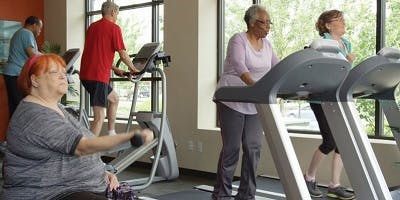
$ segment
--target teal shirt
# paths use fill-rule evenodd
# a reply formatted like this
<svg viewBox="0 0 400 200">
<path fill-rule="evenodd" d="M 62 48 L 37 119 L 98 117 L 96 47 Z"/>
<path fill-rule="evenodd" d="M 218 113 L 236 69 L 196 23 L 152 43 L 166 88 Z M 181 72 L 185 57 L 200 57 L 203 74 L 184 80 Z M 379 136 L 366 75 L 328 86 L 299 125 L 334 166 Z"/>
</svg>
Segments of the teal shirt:
<svg viewBox="0 0 400 200">
<path fill-rule="evenodd" d="M 34 35 L 30 30 L 24 28 L 20 28 L 17 32 L 16 31 L 12 37 L 10 42 L 9 55 L 8 59 L 7 64 L 3 72 L 3 74 L 10 76 L 19 76 L 19 74 L 22 68 L 29 56 L 26 50 L 27 47 L 31 47 L 35 49 L 35 52 L 38 52 L 38 49 L 36 41 Z"/>
<path fill-rule="evenodd" d="M 351 53 L 351 43 L 347 40 L 345 38 L 341 37 L 341 41 L 342 41 L 346 48 L 346 49 L 339 48 L 339 53 L 343 55 L 345 59 L 347 54 Z M 332 36 L 328 33 L 324 33 L 324 34 L 323 38 L 326 39 L 332 39 Z M 318 101 L 309 101 L 309 103 L 321 104 L 320 103 L 322 102 Z"/>
<path fill-rule="evenodd" d="M 339 51 L 345 58 L 347 54 L 351 53 L 351 43 L 347 40 L 345 38 L 341 37 L 341 41 L 342 41 L 346 48 L 346 49 L 339 48 Z M 332 39 L 332 36 L 328 33 L 324 33 L 324 34 L 323 38 L 326 39 Z"/>
</svg>

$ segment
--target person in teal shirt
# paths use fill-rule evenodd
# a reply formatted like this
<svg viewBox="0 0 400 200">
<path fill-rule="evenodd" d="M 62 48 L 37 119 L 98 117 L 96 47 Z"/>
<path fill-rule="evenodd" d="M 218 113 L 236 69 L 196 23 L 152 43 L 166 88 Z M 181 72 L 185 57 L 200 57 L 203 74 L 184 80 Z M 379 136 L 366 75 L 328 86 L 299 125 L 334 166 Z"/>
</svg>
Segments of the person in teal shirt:
<svg viewBox="0 0 400 200">
<path fill-rule="evenodd" d="M 355 55 L 351 53 L 351 43 L 346 39 L 342 37 L 335 37 L 335 35 L 332 36 L 330 33 L 324 32 L 322 35 L 323 38 L 326 39 L 332 39 L 338 41 L 340 47 L 339 49 L 339 53 L 343 55 L 347 60 L 348 62 L 352 64 L 355 59 Z M 344 21 L 343 24 L 345 23 Z"/>
<path fill-rule="evenodd" d="M 322 197 L 323 193 L 318 188 L 316 180 L 316 174 L 321 162 L 330 152 L 334 151 L 331 172 L 331 179 L 328 188 L 327 196 L 332 198 L 345 199 L 354 199 L 356 195 L 345 190 L 346 189 L 340 185 L 340 177 L 343 166 L 342 160 L 331 132 L 325 115 L 319 102 L 310 102 L 310 106 L 317 120 L 322 138 L 322 143 L 315 151 L 309 167 L 304 176 L 309 192 L 312 197 Z M 342 37 L 346 32 L 344 16 L 342 11 L 334 10 L 330 10 L 324 12 L 320 15 L 316 24 L 316 28 L 318 31 L 320 36 L 326 39 L 336 40 L 339 45 L 339 53 L 345 57 L 349 63 L 353 63 L 356 57 L 351 52 L 351 44 L 349 41 Z"/>
<path fill-rule="evenodd" d="M 23 95 L 18 91 L 17 86 L 17 79 L 22 68 L 28 58 L 34 55 L 39 53 L 37 45 L 35 38 L 40 35 L 41 30 L 43 26 L 42 20 L 35 16 L 29 16 L 25 21 L 23 27 L 14 33 L 11 39 L 10 44 L 8 61 L 3 73 L 4 78 L 7 90 L 9 109 L 9 117 L 11 118 L 12 114 L 23 97 Z"/>
</svg>

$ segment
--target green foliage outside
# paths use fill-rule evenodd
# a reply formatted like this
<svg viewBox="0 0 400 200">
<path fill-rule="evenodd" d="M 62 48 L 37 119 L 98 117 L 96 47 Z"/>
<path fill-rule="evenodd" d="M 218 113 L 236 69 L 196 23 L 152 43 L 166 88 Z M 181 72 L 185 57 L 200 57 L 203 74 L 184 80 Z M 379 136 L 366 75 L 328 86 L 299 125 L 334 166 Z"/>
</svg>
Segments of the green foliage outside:
<svg viewBox="0 0 400 200">
<path fill-rule="evenodd" d="M 262 0 L 260 4 L 264 5 L 269 12 L 273 24 L 268 37 L 272 44 L 277 55 L 282 59 L 291 54 L 302 49 L 306 46 L 310 44 L 312 40 L 320 37 L 315 28 L 315 23 L 319 15 L 324 11 L 334 9 L 342 10 L 345 14 L 347 32 L 344 36 L 352 43 L 352 51 L 357 57 L 353 65 L 354 66 L 369 57 L 375 55 L 376 51 L 376 6 L 377 4 L 375 0 L 338 0 L 334 1 L 318 0 L 311 1 L 299 0 L 284 1 L 280 0 Z M 246 31 L 246 26 L 243 18 L 245 10 L 252 4 L 251 0 L 231 0 L 225 2 L 225 51 L 230 37 L 236 32 Z M 386 46 L 399 48 L 400 34 L 400 0 L 386 0 Z M 366 123 L 366 131 L 370 134 L 374 134 L 375 120 L 375 105 L 374 101 L 364 100 L 357 100 L 356 105 L 361 117 Z M 385 136 L 393 136 L 386 124 L 385 129 Z M 399 92 L 395 95 L 399 97 Z"/>
</svg>

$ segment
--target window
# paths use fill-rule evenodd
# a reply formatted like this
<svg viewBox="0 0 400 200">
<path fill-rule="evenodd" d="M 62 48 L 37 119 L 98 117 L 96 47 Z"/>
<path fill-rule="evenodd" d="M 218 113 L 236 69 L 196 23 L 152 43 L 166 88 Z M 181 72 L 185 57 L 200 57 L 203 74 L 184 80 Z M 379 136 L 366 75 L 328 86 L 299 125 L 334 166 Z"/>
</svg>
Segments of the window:
<svg viewBox="0 0 400 200">
<path fill-rule="evenodd" d="M 249 0 L 228 0 L 230 1 L 219 0 L 220 4 L 219 14 L 219 27 L 219 53 L 218 64 L 220 67 L 219 71 L 218 69 L 219 75 L 222 74 L 223 68 L 223 60 L 224 60 L 227 47 L 229 39 L 236 33 L 246 31 L 246 25 L 243 18 L 245 10 L 249 7 L 256 2 Z"/>
<path fill-rule="evenodd" d="M 246 1 L 238 3 L 235 1 L 222 1 L 220 12 L 220 17 L 226 21 L 222 29 L 224 37 L 219 38 L 220 47 L 219 52 L 218 72 L 221 74 L 223 70 L 223 61 L 225 57 L 226 47 L 230 37 L 236 32 L 245 31 L 245 23 L 243 20 L 244 13 L 251 3 L 257 3 L 265 6 L 269 12 L 273 25 L 268 36 L 273 46 L 275 51 L 280 58 L 284 58 L 310 44 L 312 40 L 320 37 L 315 28 L 315 23 L 319 15 L 326 10 L 336 9 L 341 10 L 345 13 L 346 25 L 347 32 L 343 36 L 352 42 L 352 50 L 356 55 L 356 59 L 353 66 L 355 66 L 367 58 L 374 55 L 382 47 L 378 42 L 381 35 L 377 35 L 377 28 L 381 22 L 377 19 L 383 12 L 378 7 L 386 4 L 385 2 L 370 0 L 361 0 L 349 1 L 345 0 L 331 1 L 318 0 L 314 1 L 297 0 L 291 1 L 265 0 L 251 2 Z M 318 131 L 318 125 L 310 109 L 306 101 L 280 101 L 280 107 L 288 128 L 302 132 L 313 132 Z M 356 99 L 356 105 L 363 123 L 366 127 L 367 134 L 379 137 L 385 135 L 391 135 L 385 127 L 385 133 L 379 129 L 375 130 L 379 123 L 382 123 L 383 118 L 375 111 L 376 103 L 372 100 Z M 386 33 L 382 34 L 386 36 L 386 46 L 399 47 L 398 43 L 400 35 L 397 27 L 400 25 L 398 14 L 400 10 L 400 2 L 393 0 L 387 0 L 386 7 L 386 27 Z M 234 21 L 229 25 L 229 20 Z M 377 107 L 378 112 L 381 108 Z"/>
<path fill-rule="evenodd" d="M 385 13 L 386 17 L 385 26 L 385 46 L 388 47 L 400 48 L 400 43 L 399 45 L 400 37 L 400 31 L 398 27 L 400 26 L 400 20 L 399 16 L 400 8 L 400 3 L 399 1 L 391 0 L 387 0 L 386 2 Z M 383 136 L 386 137 L 393 137 L 393 135 L 386 119 L 385 117 L 384 126 L 384 132 Z M 400 105 L 399 103 L 400 97 L 400 91 L 398 86 L 395 92 L 395 93 L 395 94 L 397 105 Z"/>
<path fill-rule="evenodd" d="M 387 0 L 386 3 L 386 10 L 385 14 L 386 14 L 385 28 L 386 34 L 385 32 L 385 37 L 386 45 L 384 46 L 399 48 L 400 46 L 399 42 L 400 40 L 400 32 L 399 28 L 400 24 L 400 15 L 399 17 L 400 9 L 400 1 L 391 0 Z"/>
<path fill-rule="evenodd" d="M 365 1 L 355 1 L 349 2 L 344 0 L 340 1 L 308 1 L 299 0 L 290 2 L 280 1 L 261 1 L 270 13 L 272 20 L 274 24 L 268 37 L 272 43 L 278 56 L 283 58 L 294 52 L 302 49 L 311 43 L 313 39 L 320 38 L 315 28 L 315 23 L 322 12 L 326 10 L 336 9 L 341 10 L 345 13 L 346 25 L 346 31 L 345 37 L 352 42 L 353 52 L 358 56 L 353 66 L 357 65 L 361 61 L 370 56 L 375 54 L 375 39 L 376 1 L 371 0 Z M 295 129 L 314 131 L 319 130 L 315 117 L 307 117 L 299 115 L 298 120 L 288 119 L 285 115 L 285 110 L 295 109 L 300 112 L 306 102 L 298 102 L 298 108 L 290 108 L 288 103 L 284 103 L 281 107 L 285 117 L 287 126 L 292 129 L 293 123 Z M 367 112 L 369 108 L 374 107 L 374 102 L 363 100 L 357 100 L 357 108 Z M 368 128 L 374 127 L 374 115 L 362 115 L 368 120 Z M 356 10 L 352 9 L 356 5 L 361 8 Z M 312 113 L 308 106 L 308 112 Z M 299 122 L 303 125 L 299 127 Z"/>
<path fill-rule="evenodd" d="M 116 22 L 121 28 L 127 53 L 130 54 L 136 54 L 143 45 L 150 42 L 163 41 L 162 33 L 163 33 L 163 0 L 114 0 L 115 3 L 120 6 L 120 11 Z M 134 84 L 124 78 L 117 78 L 112 75 L 110 83 L 112 84 L 113 88 L 119 95 L 120 100 L 117 112 L 117 119 L 128 119 L 133 97 Z M 157 93 L 152 91 L 158 91 L 158 84 L 151 84 L 151 81 L 141 81 L 139 86 L 138 97 L 136 105 L 136 111 L 146 111 L 155 110 L 152 105 L 157 103 L 152 103 L 158 98 Z M 87 0 L 87 27 L 93 22 L 101 19 L 101 6 L 104 0 Z M 117 52 L 114 59 L 114 65 L 120 57 Z M 120 68 L 127 70 L 127 66 L 121 63 Z M 150 77 L 153 75 L 147 74 L 146 77 Z"/>
</svg>

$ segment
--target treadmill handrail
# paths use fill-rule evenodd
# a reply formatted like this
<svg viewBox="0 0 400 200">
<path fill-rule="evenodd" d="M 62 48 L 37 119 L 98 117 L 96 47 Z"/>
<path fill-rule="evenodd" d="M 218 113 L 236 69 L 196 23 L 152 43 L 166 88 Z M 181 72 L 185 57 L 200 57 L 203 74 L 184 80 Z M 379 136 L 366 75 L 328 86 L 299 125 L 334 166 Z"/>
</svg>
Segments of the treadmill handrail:
<svg viewBox="0 0 400 200">
<path fill-rule="evenodd" d="M 250 86 L 222 87 L 217 90 L 214 95 L 214 101 L 239 102 L 262 103 L 276 103 L 276 98 L 279 96 L 287 98 L 294 97 L 311 100 L 336 100 L 336 92 L 338 87 L 347 74 L 351 67 L 349 63 L 338 52 L 336 53 L 307 48 L 296 52 L 288 56 L 271 69 L 270 71 L 254 84 Z M 324 81 L 323 84 L 315 84 L 320 80 Z M 304 74 L 299 75 L 300 71 Z M 316 90 L 320 93 L 315 93 Z"/>
<path fill-rule="evenodd" d="M 368 99 L 391 99 L 394 91 L 399 83 L 400 81 L 399 73 L 400 75 L 400 59 L 393 59 L 400 56 L 400 54 L 395 53 L 400 51 L 394 51 L 393 48 L 383 48 L 378 54 L 363 61 L 351 70 L 341 86 L 339 90 L 339 97 L 341 101 L 353 101 L 353 97 L 360 97 Z"/>
</svg>

